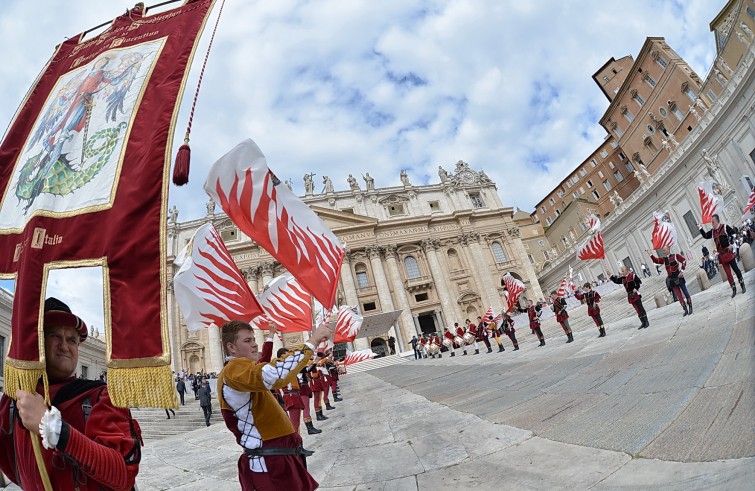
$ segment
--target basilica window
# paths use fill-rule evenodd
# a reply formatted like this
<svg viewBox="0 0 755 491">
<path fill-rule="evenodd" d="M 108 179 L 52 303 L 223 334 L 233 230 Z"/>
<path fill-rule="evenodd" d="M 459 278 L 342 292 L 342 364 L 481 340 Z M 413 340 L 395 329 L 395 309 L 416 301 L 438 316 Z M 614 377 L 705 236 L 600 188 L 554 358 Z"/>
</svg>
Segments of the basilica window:
<svg viewBox="0 0 755 491">
<path fill-rule="evenodd" d="M 552 218 L 550 217 L 546 217 L 546 222 L 549 227 L 553 222 Z"/>
<path fill-rule="evenodd" d="M 421 276 L 417 260 L 412 256 L 407 256 L 404 260 L 404 265 L 407 278 L 412 279 L 417 278 Z"/>
<path fill-rule="evenodd" d="M 614 128 L 615 133 L 617 137 L 621 138 L 622 137 L 624 133 L 622 129 L 617 125 Z"/>
<path fill-rule="evenodd" d="M 656 81 L 648 74 L 646 74 L 644 78 L 645 82 L 652 88 L 654 88 L 656 85 Z"/>
<path fill-rule="evenodd" d="M 449 249 L 447 252 L 447 256 L 451 271 L 459 271 L 463 269 L 457 252 L 453 249 Z"/>
<path fill-rule="evenodd" d="M 603 181 L 604 189 L 605 187 L 606 191 L 610 191 L 612 188 L 611 183 L 608 181 Z"/>
<path fill-rule="evenodd" d="M 355 266 L 355 271 L 357 283 L 357 288 L 365 288 L 369 286 L 369 280 L 366 267 L 365 265 L 360 263 Z"/>
<path fill-rule="evenodd" d="M 624 117 L 631 123 L 634 119 L 634 115 L 627 109 L 623 112 Z"/>
<path fill-rule="evenodd" d="M 711 88 L 706 93 L 708 97 L 711 101 L 716 101 L 717 99 L 717 97 Z"/>
<path fill-rule="evenodd" d="M 493 253 L 496 263 L 502 263 L 506 262 L 506 257 L 502 246 L 499 242 L 495 241 L 491 245 L 491 249 Z"/>
<path fill-rule="evenodd" d="M 234 241 L 238 239 L 238 233 L 237 229 L 232 227 L 233 228 L 228 228 L 220 231 L 220 233 L 221 237 L 224 242 L 230 242 Z"/>
<path fill-rule="evenodd" d="M 485 205 L 479 193 L 469 193 L 469 197 L 472 203 L 473 208 L 483 208 L 486 206 Z"/>
<path fill-rule="evenodd" d="M 658 55 L 656 58 L 656 63 L 657 61 L 658 65 L 665 69 L 667 66 L 667 62 L 662 56 Z"/>
<path fill-rule="evenodd" d="M 594 190 L 593 192 L 592 190 L 592 194 L 595 199 L 598 200 L 600 199 L 600 195 L 599 195 L 598 191 Z"/>
<path fill-rule="evenodd" d="M 603 149 L 600 152 L 600 154 L 602 158 L 606 158 L 608 154 L 607 150 Z"/>
<path fill-rule="evenodd" d="M 635 168 L 634 167 L 630 161 L 626 161 L 624 165 L 628 172 L 632 173 L 635 172 Z"/>
<path fill-rule="evenodd" d="M 396 203 L 387 206 L 388 213 L 390 217 L 404 215 L 406 214 L 404 206 L 402 203 Z"/>
<path fill-rule="evenodd" d="M 683 120 L 684 116 L 678 106 L 674 105 L 672 109 L 672 111 L 679 121 Z"/>
<path fill-rule="evenodd" d="M 618 183 L 619 182 L 623 181 L 623 176 L 620 171 L 616 170 L 614 173 L 614 176 Z"/>
<path fill-rule="evenodd" d="M 640 93 L 635 93 L 632 98 L 639 106 L 643 106 L 645 102 L 643 98 L 638 94 Z"/>
<path fill-rule="evenodd" d="M 690 100 L 692 102 L 696 101 L 697 95 L 687 83 L 685 83 L 683 87 L 683 91 L 687 96 Z"/>
</svg>

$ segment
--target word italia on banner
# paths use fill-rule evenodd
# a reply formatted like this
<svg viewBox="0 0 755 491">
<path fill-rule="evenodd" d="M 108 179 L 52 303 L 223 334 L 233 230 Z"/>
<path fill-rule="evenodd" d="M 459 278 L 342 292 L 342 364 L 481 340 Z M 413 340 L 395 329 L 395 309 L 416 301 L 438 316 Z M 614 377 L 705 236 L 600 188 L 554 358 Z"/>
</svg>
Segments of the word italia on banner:
<svg viewBox="0 0 755 491">
<path fill-rule="evenodd" d="M 84 42 L 82 34 L 73 36 L 60 44 L 18 110 L 0 147 L 0 189 L 0 275 L 16 277 L 10 345 L 6 360 L 5 391 L 12 397 L 19 388 L 33 392 L 46 367 L 40 341 L 43 327 L 38 315 L 46 294 L 49 271 L 57 268 L 95 266 L 103 267 L 108 392 L 115 405 L 165 407 L 178 405 L 172 380 L 167 322 L 166 237 L 166 217 L 172 134 L 189 66 L 213 0 L 194 0 L 164 13 L 146 17 L 142 3 L 116 18 L 107 30 Z"/>
</svg>

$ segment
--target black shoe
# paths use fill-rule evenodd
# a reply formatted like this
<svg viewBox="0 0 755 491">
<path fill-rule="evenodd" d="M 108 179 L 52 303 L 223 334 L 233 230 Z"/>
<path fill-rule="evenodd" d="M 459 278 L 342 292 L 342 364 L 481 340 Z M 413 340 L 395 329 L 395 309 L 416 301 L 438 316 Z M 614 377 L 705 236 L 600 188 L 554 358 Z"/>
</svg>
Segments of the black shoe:
<svg viewBox="0 0 755 491">
<path fill-rule="evenodd" d="M 439 353 L 438 358 L 442 358 L 442 354 L 440 354 Z"/>
<path fill-rule="evenodd" d="M 333 396 L 335 397 L 333 398 L 334 402 L 339 402 L 343 401 L 343 399 L 337 396 Z"/>
<path fill-rule="evenodd" d="M 541 339 L 539 345 L 540 346 L 544 346 L 545 344 L 545 343 L 544 339 Z"/>
<path fill-rule="evenodd" d="M 505 349 L 502 345 L 500 346 L 499 347 L 499 352 L 501 352 L 505 351 Z"/>
<path fill-rule="evenodd" d="M 316 420 L 321 421 L 323 421 L 329 419 L 329 418 L 323 415 L 322 410 L 318 411 L 316 411 Z"/>
<path fill-rule="evenodd" d="M 736 285 L 731 285 L 732 291 L 732 293 L 731 298 L 734 298 L 737 292 Z"/>
<path fill-rule="evenodd" d="M 746 293 L 746 289 L 745 284 L 743 280 L 740 280 L 739 283 L 740 283 L 741 291 L 743 294 Z"/>
<path fill-rule="evenodd" d="M 488 353 L 492 353 L 493 349 L 492 351 L 492 348 L 488 348 L 487 354 Z"/>
<path fill-rule="evenodd" d="M 689 316 L 693 314 L 693 310 L 692 306 L 691 299 L 687 299 L 687 304 Z"/>
<path fill-rule="evenodd" d="M 327 410 L 333 410 L 336 408 L 333 406 L 328 402 L 326 402 L 326 406 L 325 406 Z"/>
<path fill-rule="evenodd" d="M 455 352 L 451 352 L 450 356 L 453 357 L 455 356 Z"/>
<path fill-rule="evenodd" d="M 476 349 L 474 354 L 476 354 L 474 355 L 480 354 L 479 351 L 479 349 Z"/>
<path fill-rule="evenodd" d="M 462 355 L 463 356 L 467 355 L 467 351 L 464 351 Z"/>
<path fill-rule="evenodd" d="M 689 315 L 688 309 L 686 304 L 682 304 L 684 312 L 683 317 Z"/>
<path fill-rule="evenodd" d="M 567 343 L 570 343 L 574 341 L 573 335 L 571 332 L 567 334 L 568 338 Z"/>
<path fill-rule="evenodd" d="M 322 433 L 322 430 L 318 429 L 314 427 L 312 421 L 307 421 L 309 422 L 305 422 L 308 434 L 312 435 L 313 434 L 317 434 Z"/>
<path fill-rule="evenodd" d="M 514 348 L 514 352 L 515 351 L 519 350 L 519 348 L 517 344 Z"/>
<path fill-rule="evenodd" d="M 598 329 L 600 333 L 598 337 L 605 337 L 606 335 L 605 329 L 606 328 L 602 327 Z"/>
</svg>

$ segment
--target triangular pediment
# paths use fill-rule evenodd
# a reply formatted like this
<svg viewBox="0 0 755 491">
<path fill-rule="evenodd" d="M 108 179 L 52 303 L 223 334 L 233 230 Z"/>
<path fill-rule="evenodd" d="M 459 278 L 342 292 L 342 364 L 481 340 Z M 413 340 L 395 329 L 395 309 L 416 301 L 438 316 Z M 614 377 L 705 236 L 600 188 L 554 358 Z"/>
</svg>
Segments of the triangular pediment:
<svg viewBox="0 0 755 491">
<path fill-rule="evenodd" d="M 334 231 L 340 229 L 358 226 L 373 226 L 377 225 L 377 219 L 369 217 L 341 211 L 315 206 L 310 207 L 320 218 L 326 225 L 330 229 Z"/>
</svg>

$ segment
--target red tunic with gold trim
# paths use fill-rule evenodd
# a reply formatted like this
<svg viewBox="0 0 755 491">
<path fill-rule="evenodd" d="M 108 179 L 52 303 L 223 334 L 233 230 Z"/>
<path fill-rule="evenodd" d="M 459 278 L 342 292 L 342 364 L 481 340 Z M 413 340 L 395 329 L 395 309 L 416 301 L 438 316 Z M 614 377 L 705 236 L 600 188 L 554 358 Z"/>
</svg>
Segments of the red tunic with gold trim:
<svg viewBox="0 0 755 491">
<path fill-rule="evenodd" d="M 508 334 L 509 332 L 514 333 L 515 331 L 514 325 L 515 323 L 514 319 L 509 316 L 502 319 L 502 328 L 504 332 L 504 333 Z"/>
<path fill-rule="evenodd" d="M 456 328 L 456 332 L 457 336 L 464 338 L 463 337 L 465 333 L 465 332 L 463 328 L 459 326 L 459 327 Z"/>
<path fill-rule="evenodd" d="M 610 278 L 612 282 L 623 285 L 627 293 L 628 303 L 633 304 L 641 299 L 641 294 L 637 290 L 640 285 L 640 281 L 631 270 L 626 276 L 618 276 L 612 275 Z"/>
<path fill-rule="evenodd" d="M 132 490 L 138 472 L 141 455 L 141 431 L 137 422 L 132 419 L 129 409 L 117 408 L 113 406 L 104 383 L 97 381 L 80 380 L 71 378 L 62 382 L 50 384 L 49 391 L 52 403 L 61 413 L 64 426 L 68 426 L 67 437 L 62 432 L 56 450 L 48 450 L 39 444 L 52 487 L 55 491 L 92 490 Z M 4 394 L 0 400 L 0 470 L 24 490 L 45 490 L 37 465 L 29 432 L 21 425 L 17 411 L 11 440 L 9 415 L 11 399 Z M 82 406 L 87 398 L 92 409 L 86 419 Z M 43 395 L 43 386 L 39 384 L 36 391 Z M 14 460 L 18 469 L 18 480 L 14 466 Z"/>
<path fill-rule="evenodd" d="M 454 336 L 450 331 L 446 331 L 445 330 L 444 335 L 445 338 L 450 340 L 453 341 Z"/>
</svg>

